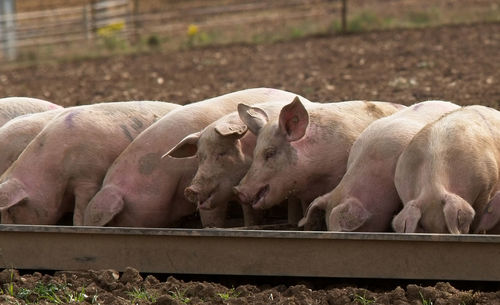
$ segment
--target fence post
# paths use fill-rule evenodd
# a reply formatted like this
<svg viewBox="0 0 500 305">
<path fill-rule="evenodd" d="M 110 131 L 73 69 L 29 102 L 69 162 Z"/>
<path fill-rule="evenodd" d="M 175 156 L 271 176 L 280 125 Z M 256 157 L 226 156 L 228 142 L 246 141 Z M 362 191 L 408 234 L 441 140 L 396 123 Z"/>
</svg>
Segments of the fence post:
<svg viewBox="0 0 500 305">
<path fill-rule="evenodd" d="M 135 43 L 138 43 L 139 39 L 139 23 L 138 19 L 139 9 L 139 0 L 133 0 L 132 6 L 133 4 L 132 12 L 131 25 L 133 28 L 132 33 L 133 31 L 133 38 Z"/>
<path fill-rule="evenodd" d="M 85 31 L 85 37 L 87 40 L 91 40 L 93 35 L 92 36 L 91 11 L 91 4 L 88 3 L 83 6 L 83 22 L 84 22 L 83 26 Z"/>
<path fill-rule="evenodd" d="M 2 46 L 3 52 L 6 56 L 8 60 L 13 60 L 17 57 L 16 42 L 16 35 L 15 12 L 15 0 L 1 0 L 0 13 L 1 18 L 0 27 L 0 33 L 5 33 L 2 35 L 0 37 L 6 37 L 2 41 Z"/>
<path fill-rule="evenodd" d="M 341 17 L 341 31 L 344 33 L 348 32 L 347 31 L 347 0 L 342 0 Z"/>
</svg>

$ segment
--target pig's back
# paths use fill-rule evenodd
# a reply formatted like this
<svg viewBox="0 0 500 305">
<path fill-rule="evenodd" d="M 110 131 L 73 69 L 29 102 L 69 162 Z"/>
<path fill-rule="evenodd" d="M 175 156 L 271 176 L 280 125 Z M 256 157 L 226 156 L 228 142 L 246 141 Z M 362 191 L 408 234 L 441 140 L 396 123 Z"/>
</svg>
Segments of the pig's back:
<svg viewBox="0 0 500 305">
<path fill-rule="evenodd" d="M 417 196 L 417 189 L 432 189 L 436 185 L 443 185 L 452 190 L 458 190 L 463 185 L 465 189 L 472 189 L 472 185 L 479 184 L 488 180 L 490 175 L 498 175 L 491 165 L 499 162 L 500 151 L 497 143 L 500 141 L 500 136 L 498 130 L 500 123 L 500 113 L 493 109 L 482 106 L 469 106 L 455 110 L 428 124 L 416 134 L 399 158 L 396 169 L 396 177 L 403 177 L 397 179 L 398 191 L 402 191 L 403 200 Z"/>
<path fill-rule="evenodd" d="M 9 121 L 4 125 L 0 127 L 0 146 L 2 149 L 0 152 L 0 174 L 4 172 L 18 157 L 27 146 L 48 123 L 52 119 L 64 110 L 63 108 L 43 112 L 24 115 L 13 119 Z"/>
<path fill-rule="evenodd" d="M 10 120 L 16 117 L 26 114 L 41 112 L 55 109 L 62 108 L 62 107 L 53 103 L 43 100 L 34 98 L 24 97 L 10 97 L 6 98 L 0 98 L 0 126 L 4 124 Z"/>
</svg>

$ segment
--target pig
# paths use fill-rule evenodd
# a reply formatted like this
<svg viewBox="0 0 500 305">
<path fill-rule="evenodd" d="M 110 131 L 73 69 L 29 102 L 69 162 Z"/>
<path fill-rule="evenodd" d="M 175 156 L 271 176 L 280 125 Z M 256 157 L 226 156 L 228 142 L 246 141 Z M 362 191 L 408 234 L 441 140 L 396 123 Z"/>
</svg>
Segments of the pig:
<svg viewBox="0 0 500 305">
<path fill-rule="evenodd" d="M 477 226 L 474 231 L 474 233 L 500 234 L 500 222 L 499 224 L 500 216 L 500 193 L 498 190 L 493 196 L 487 206 L 483 211 L 481 215 L 479 215 L 479 222 Z"/>
<path fill-rule="evenodd" d="M 255 88 L 235 92 L 188 105 L 167 115 L 143 132 L 117 159 L 107 172 L 102 188 L 91 200 L 85 212 L 84 225 L 101 226 L 167 227 L 176 226 L 184 216 L 191 215 L 196 212 L 196 205 L 188 201 L 184 196 L 184 190 L 189 184 L 197 170 L 197 161 L 193 158 L 176 159 L 172 158 L 160 158 L 164 153 L 169 150 L 187 135 L 200 131 L 212 122 L 229 113 L 235 111 L 238 103 L 243 102 L 251 104 L 260 103 L 285 98 L 293 99 L 295 94 L 281 90 L 266 88 Z M 199 210 L 202 222 L 208 226 L 212 226 L 212 212 Z"/>
<path fill-rule="evenodd" d="M 44 100 L 34 98 L 26 97 L 8 97 L 4 98 L 0 98 L 0 126 L 4 125 L 5 123 L 14 118 L 21 115 L 40 112 L 62 108 L 61 106 L 52 103 Z"/>
<path fill-rule="evenodd" d="M 217 120 L 206 127 L 200 132 L 192 133 L 183 139 L 162 157 L 169 156 L 173 158 L 196 158 L 198 165 L 196 173 L 191 183 L 184 191 L 185 197 L 190 201 L 196 204 L 200 210 L 214 210 L 211 225 L 220 227 L 225 225 L 227 203 L 235 198 L 232 188 L 237 185 L 250 166 L 255 146 L 256 137 L 241 120 L 237 110 Z M 253 111 L 255 116 L 260 115 L 274 119 L 279 113 L 282 107 L 292 101 L 287 97 L 281 100 L 277 99 L 267 103 L 257 104 L 252 107 L 244 104 L 239 104 L 237 107 L 249 112 Z M 250 226 L 260 224 L 260 216 L 255 213 L 253 209 L 242 204 L 245 226 Z M 306 98 L 299 97 L 303 103 L 311 103 Z"/>
<path fill-rule="evenodd" d="M 492 197 L 490 201 L 487 206 L 479 216 L 478 224 L 475 229 L 474 233 L 500 234 L 500 191 L 497 191 Z"/>
<path fill-rule="evenodd" d="M 311 201 L 320 195 L 332 190 L 340 181 L 346 170 L 348 156 L 351 146 L 359 135 L 369 124 L 378 119 L 392 114 L 406 107 L 394 103 L 379 102 L 353 101 L 319 104 L 321 103 L 302 104 L 298 98 L 280 110 L 279 118 L 271 121 L 264 116 L 255 116 L 243 109 L 239 113 L 242 120 L 254 134 L 258 135 L 251 166 L 246 174 L 234 189 L 241 202 L 249 204 L 255 209 L 267 209 L 290 197 L 300 200 L 303 214 Z"/>
<path fill-rule="evenodd" d="M 416 133 L 428 123 L 436 120 L 444 114 L 459 108 L 457 104 L 441 101 L 429 101 L 419 103 L 374 122 L 364 130 L 352 146 L 347 165 L 347 171 L 338 185 L 330 192 L 315 199 L 308 208 L 306 216 L 300 221 L 299 225 L 304 226 L 310 221 L 316 210 L 325 210 L 325 218 L 328 231 L 346 231 L 377 232 L 390 231 L 392 218 L 401 208 L 401 201 L 397 193 L 394 183 L 394 173 L 399 155 L 408 144 Z"/>
<path fill-rule="evenodd" d="M 56 109 L 37 113 L 23 115 L 15 118 L 0 127 L 0 174 L 7 170 L 10 166 L 18 157 L 35 136 L 44 128 L 46 124 L 65 109 L 63 108 Z"/>
<path fill-rule="evenodd" d="M 97 191 L 108 168 L 121 151 L 145 128 L 170 111 L 181 106 L 169 103 L 146 101 L 134 101 L 97 104 L 70 108 L 57 115 L 30 143 L 13 164 L 0 176 L 0 208 L 2 223 L 43 224 L 56 224 L 63 215 L 74 210 L 73 223 L 77 225 L 81 224 L 83 215 L 79 213 Z"/>
<path fill-rule="evenodd" d="M 395 187 L 405 207 L 393 218 L 392 225 L 396 232 L 418 232 L 464 234 L 473 231 L 477 223 L 476 214 L 480 216 L 499 187 L 500 141 L 500 112 L 488 107 L 475 105 L 462 108 L 449 113 L 438 120 L 429 124 L 419 131 L 400 155 L 395 172 Z"/>
</svg>

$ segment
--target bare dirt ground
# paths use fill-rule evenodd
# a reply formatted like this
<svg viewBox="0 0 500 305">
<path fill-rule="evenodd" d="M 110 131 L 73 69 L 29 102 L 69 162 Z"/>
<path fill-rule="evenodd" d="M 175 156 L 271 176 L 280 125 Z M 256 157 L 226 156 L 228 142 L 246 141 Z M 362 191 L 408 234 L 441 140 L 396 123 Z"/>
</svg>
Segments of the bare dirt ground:
<svg viewBox="0 0 500 305">
<path fill-rule="evenodd" d="M 0 68 L 0 96 L 30 96 L 47 99 L 65 106 L 122 100 L 161 100 L 177 102 L 182 104 L 241 89 L 262 86 L 279 88 L 295 92 L 315 101 L 325 101 L 363 99 L 391 101 L 408 104 L 427 99 L 441 99 L 453 101 L 460 104 L 482 104 L 498 107 L 500 102 L 500 53 L 500 24 L 495 23 L 464 26 L 453 26 L 412 30 L 383 31 L 341 36 L 318 37 L 267 45 L 238 45 L 200 49 L 190 49 L 180 52 L 124 56 L 39 65 L 25 68 L 7 69 Z"/>
<path fill-rule="evenodd" d="M 318 37 L 267 45 L 237 45 L 199 49 L 189 49 L 182 52 L 148 54 L 64 62 L 20 68 L 0 67 L 0 96 L 30 96 L 47 99 L 66 106 L 121 100 L 161 100 L 178 102 L 182 104 L 241 89 L 262 86 L 279 88 L 295 92 L 315 101 L 327 101 L 361 99 L 391 101 L 408 105 L 422 100 L 433 99 L 449 100 L 462 105 L 481 104 L 500 109 L 500 24 L 493 23 L 408 30 L 382 31 L 342 36 Z M 173 277 L 161 279 L 140 274 L 131 269 L 121 274 L 111 271 L 59 272 L 53 275 L 29 273 L 22 276 L 5 269 L 0 275 L 0 304 L 22 304 L 38 301 L 42 304 L 59 303 L 44 296 L 47 290 L 58 296 L 61 304 L 72 303 L 72 297 L 84 304 L 353 304 L 500 304 L 500 288 L 496 282 L 484 287 L 473 283 L 458 286 L 447 283 L 418 284 L 396 283 L 387 287 L 379 287 L 376 280 L 341 284 L 336 280 L 324 280 L 322 286 L 315 286 L 307 282 L 290 284 L 260 284 L 239 282 L 233 287 L 220 281 L 180 280 Z"/>
</svg>

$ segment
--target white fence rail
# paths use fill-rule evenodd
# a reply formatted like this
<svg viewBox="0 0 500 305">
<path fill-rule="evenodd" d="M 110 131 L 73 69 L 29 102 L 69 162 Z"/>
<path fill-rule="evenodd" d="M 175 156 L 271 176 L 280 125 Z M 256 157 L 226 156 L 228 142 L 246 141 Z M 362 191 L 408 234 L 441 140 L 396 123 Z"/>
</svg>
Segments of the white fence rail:
<svg viewBox="0 0 500 305">
<path fill-rule="evenodd" d="M 0 0 L 4 7 L 0 7 L 0 59 L 15 59 L 18 52 L 24 48 L 35 47 L 47 45 L 61 45 L 88 41 L 92 42 L 98 35 L 106 35 L 107 30 L 119 34 L 126 39 L 149 33 L 174 33 L 185 32 L 189 24 L 193 23 L 207 28 L 216 27 L 228 27 L 241 24 L 255 24 L 284 19 L 314 18 L 320 16 L 332 15 L 333 11 L 344 11 L 346 0 L 243 0 L 181 1 L 173 1 L 162 10 L 142 12 L 140 7 L 147 5 L 148 0 L 92 0 L 82 1 L 84 5 L 37 11 L 15 13 L 13 6 L 16 0 Z M 340 10 L 340 4 L 344 4 L 344 9 Z M 7 7 L 10 2 L 11 7 Z"/>
</svg>

